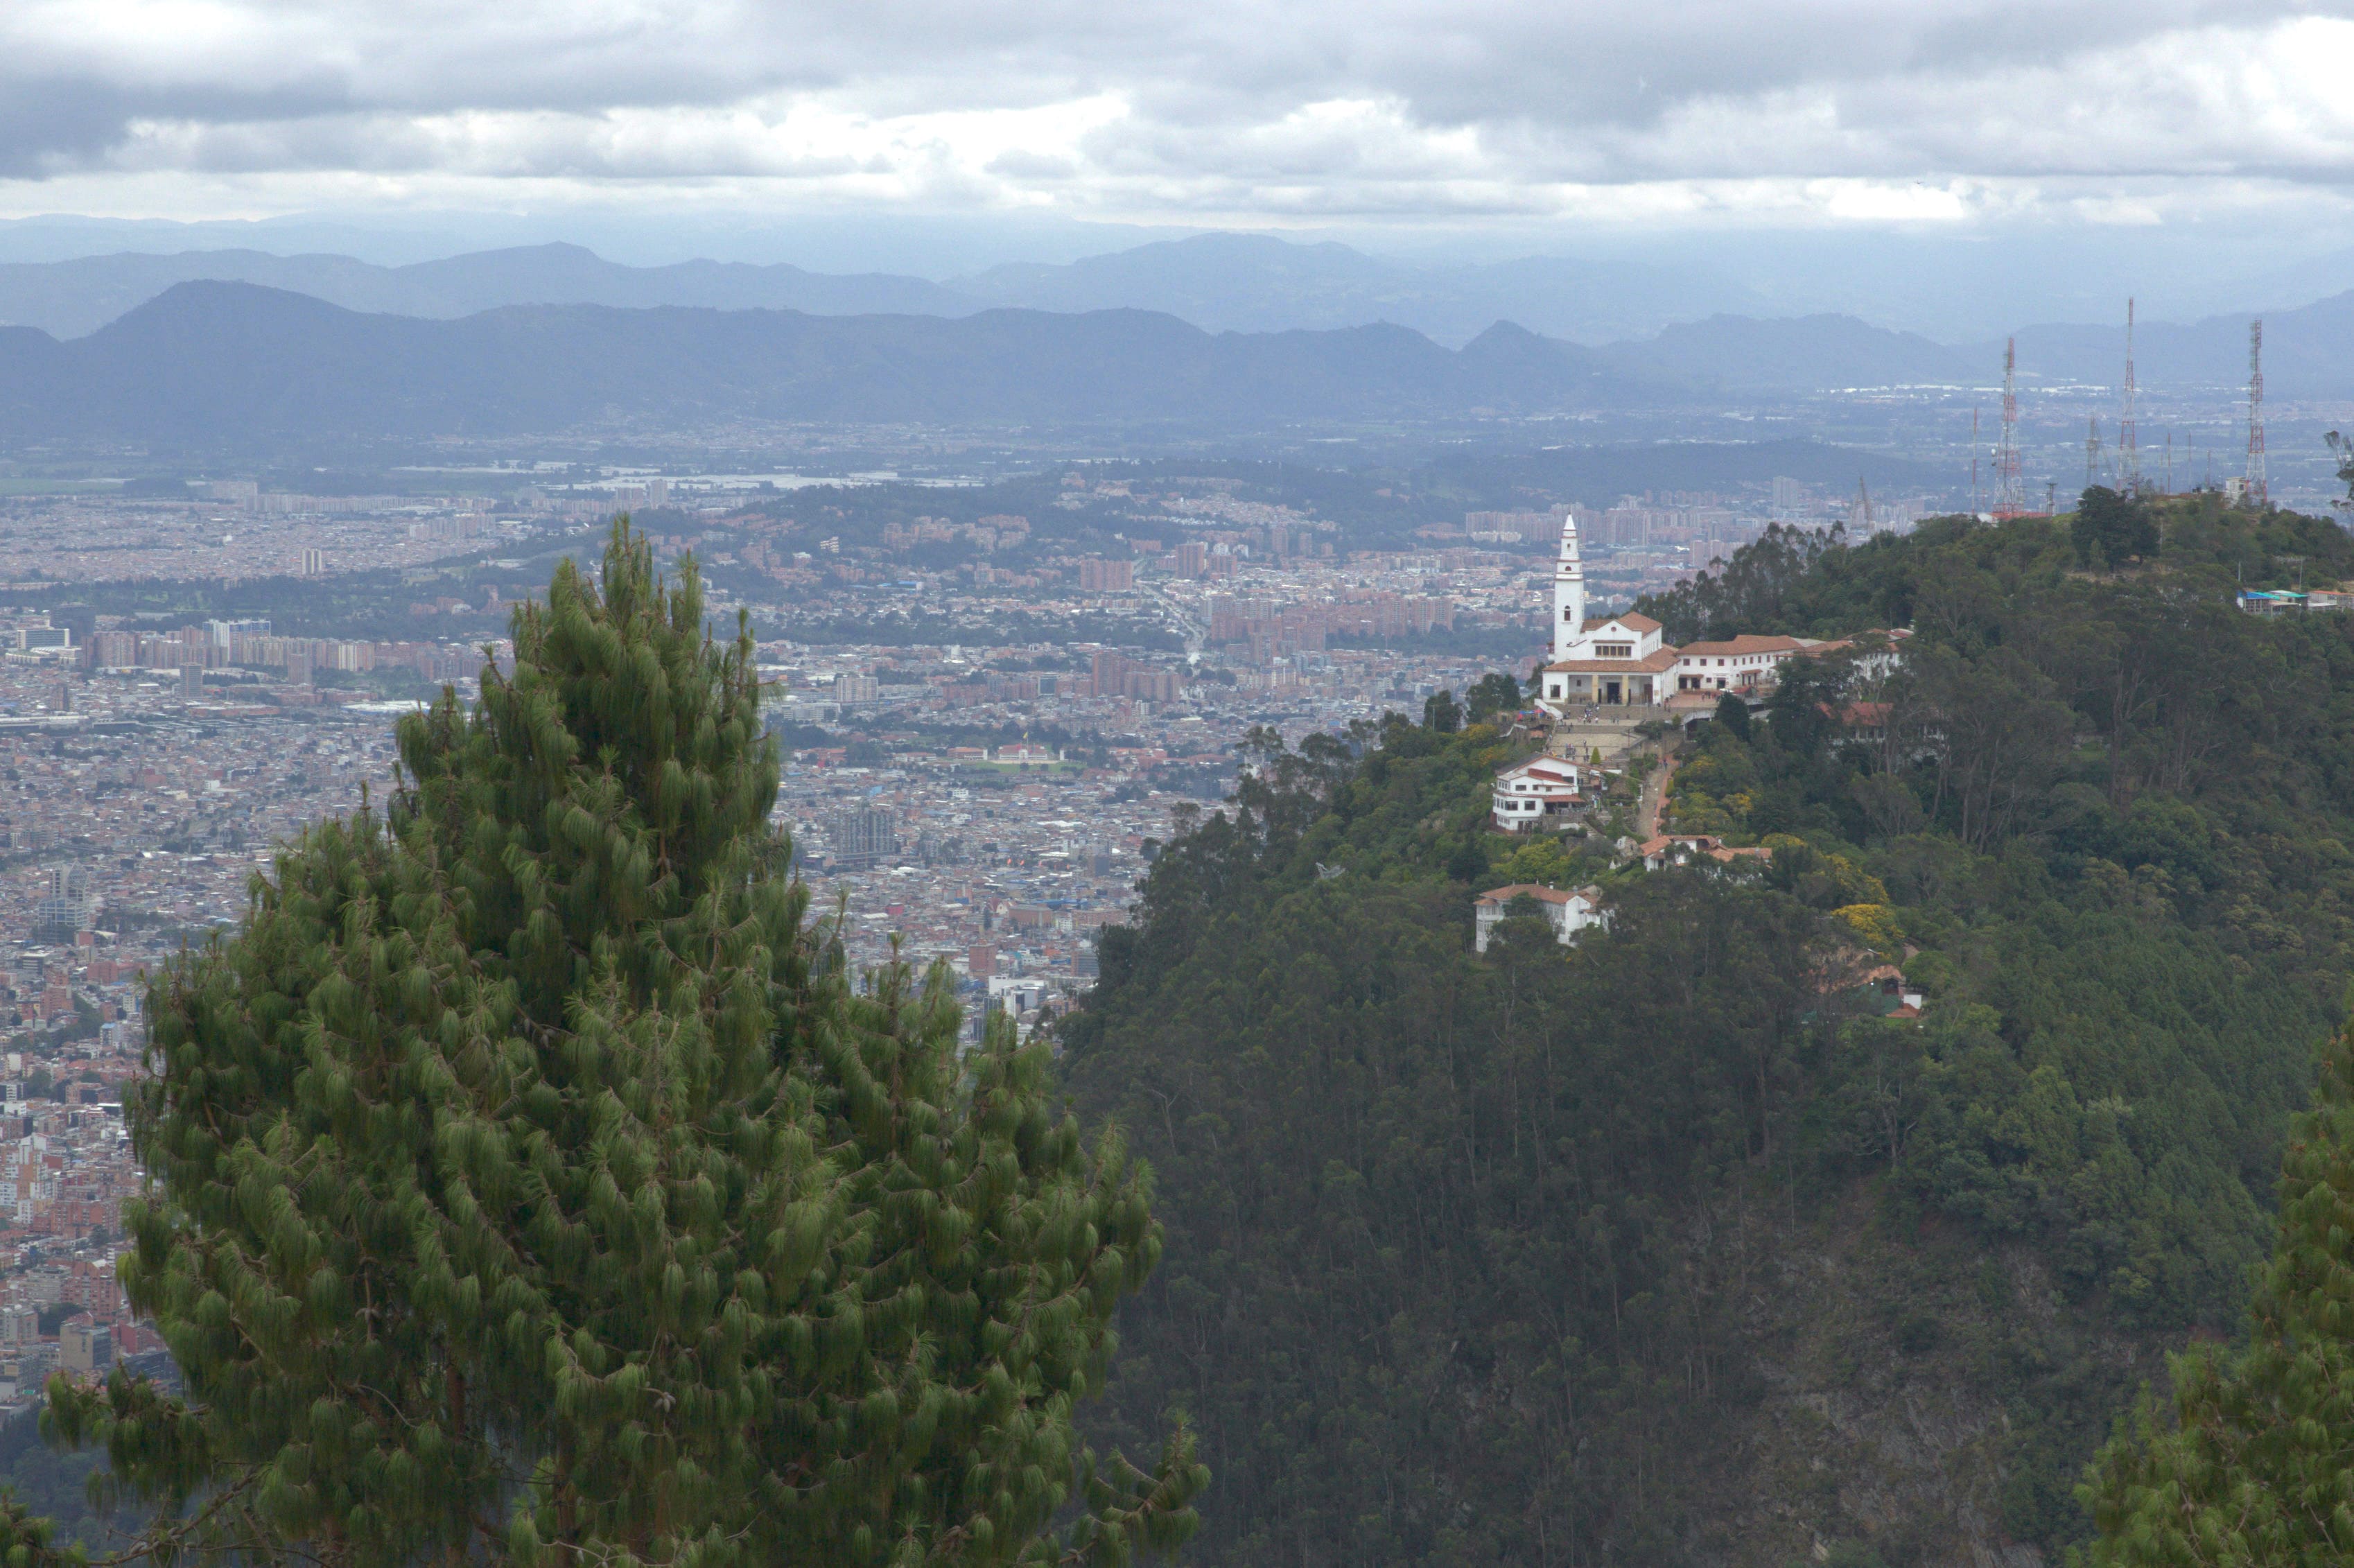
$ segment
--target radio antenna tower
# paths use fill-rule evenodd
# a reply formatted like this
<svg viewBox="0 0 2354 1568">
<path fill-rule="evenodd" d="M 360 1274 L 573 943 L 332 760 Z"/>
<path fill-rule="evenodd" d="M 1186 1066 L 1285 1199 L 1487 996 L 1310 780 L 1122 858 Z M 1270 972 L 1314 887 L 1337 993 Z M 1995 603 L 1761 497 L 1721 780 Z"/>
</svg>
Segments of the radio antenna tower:
<svg viewBox="0 0 2354 1568">
<path fill-rule="evenodd" d="M 2264 385 L 2261 366 L 2262 322 L 2260 317 L 2251 323 L 2248 445 L 2244 495 L 2249 504 L 2261 509 L 2268 504 L 2265 441 L 2262 410 Z"/>
<path fill-rule="evenodd" d="M 1867 483 L 1863 476 L 1859 477 L 1858 521 L 1861 535 L 1868 539 L 1875 531 L 1872 504 Z"/>
<path fill-rule="evenodd" d="M 2086 446 L 2084 487 L 2089 490 L 2097 484 L 2098 479 L 2101 445 L 2099 437 L 2097 413 L 2089 418 Z"/>
<path fill-rule="evenodd" d="M 2122 403 L 2116 457 L 2117 490 L 2127 496 L 2137 495 L 2143 487 L 2138 463 L 2137 420 L 2137 384 L 2134 360 L 2135 300 L 2128 297 L 2125 368 L 2122 387 Z"/>
<path fill-rule="evenodd" d="M 2022 496 L 2017 439 L 2017 404 L 2015 382 L 2015 338 L 2006 343 L 2001 440 L 1996 461 L 1997 498 L 1993 514 L 1999 519 L 2013 519 L 2023 515 L 2027 508 Z"/>
<path fill-rule="evenodd" d="M 2171 495 L 2172 453 L 2173 443 L 2170 427 L 2167 433 L 2165 445 L 2164 473 L 2162 494 Z"/>
</svg>

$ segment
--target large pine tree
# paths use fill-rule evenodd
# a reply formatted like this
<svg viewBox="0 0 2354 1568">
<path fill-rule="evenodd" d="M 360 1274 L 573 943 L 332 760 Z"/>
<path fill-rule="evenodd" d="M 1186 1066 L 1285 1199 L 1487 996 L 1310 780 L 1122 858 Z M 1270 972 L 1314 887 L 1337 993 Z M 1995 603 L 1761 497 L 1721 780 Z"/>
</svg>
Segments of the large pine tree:
<svg viewBox="0 0 2354 1568">
<path fill-rule="evenodd" d="M 671 585 L 621 521 L 595 584 L 564 562 L 545 602 L 518 611 L 513 675 L 485 668 L 478 705 L 445 699 L 399 727 L 404 785 L 382 809 L 316 827 L 281 855 L 234 938 L 174 970 L 152 996 L 151 1071 L 125 1107 L 152 1189 L 127 1207 L 129 1298 L 160 1330 L 186 1379 L 184 1398 L 118 1374 L 101 1391 L 51 1390 L 54 1437 L 105 1445 L 115 1482 L 162 1504 L 150 1543 L 370 1565 L 475 1558 L 540 1563 L 991 1563 L 1066 1557 L 1112 1563 L 1182 1539 L 1202 1477 L 1181 1429 L 1154 1474 L 1074 1453 L 1071 1408 L 1102 1380 L 1116 1300 L 1140 1285 L 1160 1248 L 1145 1177 L 1109 1131 L 1089 1145 L 1051 1097 L 1043 1054 L 1001 1025 L 962 1059 L 945 971 L 852 976 L 769 821 L 779 765 L 760 725 L 749 635 L 711 640 L 692 565 Z M 13 1510 L 12 1564 L 52 1552 L 45 1529 Z M 1051 1540 L 1076 1485 L 1087 1505 Z"/>
<path fill-rule="evenodd" d="M 2325 1053 L 2315 1107 L 2297 1119 L 2285 1154 L 2275 1251 L 2256 1282 L 2245 1346 L 2227 1354 L 2206 1347 L 2174 1361 L 2176 1423 L 2163 1428 L 2145 1405 L 2132 1428 L 2105 1449 L 2083 1494 L 2102 1530 L 2091 1560 L 2104 1568 L 2316 1568 L 2354 1562 L 2354 1027 Z"/>
</svg>

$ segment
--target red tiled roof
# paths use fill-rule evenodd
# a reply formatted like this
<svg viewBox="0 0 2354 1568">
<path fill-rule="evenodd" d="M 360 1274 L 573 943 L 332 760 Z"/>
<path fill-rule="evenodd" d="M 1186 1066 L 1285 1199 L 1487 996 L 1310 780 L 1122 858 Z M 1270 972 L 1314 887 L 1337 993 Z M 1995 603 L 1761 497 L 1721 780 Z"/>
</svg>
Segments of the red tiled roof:
<svg viewBox="0 0 2354 1568">
<path fill-rule="evenodd" d="M 1517 897 L 1525 895 L 1542 903 L 1564 904 L 1575 895 L 1538 885 L 1511 885 L 1503 887 L 1481 893 L 1475 902 L 1483 903 L 1508 904 Z"/>
<path fill-rule="evenodd" d="M 1798 640 L 1787 636 L 1744 634 L 1727 641 L 1694 642 L 1684 646 L 1680 652 L 1686 656 L 1719 656 L 1799 651 L 1802 646 Z"/>
<path fill-rule="evenodd" d="M 1673 668 L 1677 655 L 1676 649 L 1665 647 L 1642 658 L 1569 660 L 1550 664 L 1545 667 L 1547 673 L 1664 673 Z"/>
<path fill-rule="evenodd" d="M 1647 856 L 1660 853 L 1677 843 L 1689 845 L 1697 850 L 1712 853 L 1722 847 L 1722 841 L 1713 835 L 1695 834 L 1662 834 L 1647 841 L 1638 847 L 1638 853 Z"/>
</svg>

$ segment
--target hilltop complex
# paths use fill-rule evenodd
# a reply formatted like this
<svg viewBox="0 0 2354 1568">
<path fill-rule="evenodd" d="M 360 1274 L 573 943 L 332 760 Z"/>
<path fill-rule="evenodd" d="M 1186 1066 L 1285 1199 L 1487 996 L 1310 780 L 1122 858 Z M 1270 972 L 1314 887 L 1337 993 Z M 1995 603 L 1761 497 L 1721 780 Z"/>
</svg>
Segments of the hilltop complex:
<svg viewBox="0 0 2354 1568">
<path fill-rule="evenodd" d="M 1680 648 L 1665 643 L 1661 623 L 1634 612 L 1588 619 L 1575 514 L 1564 514 L 1561 547 L 1554 575 L 1551 661 L 1541 672 L 1537 705 L 1556 717 L 1587 707 L 1649 706 L 1670 710 L 1711 710 L 1725 692 L 1759 695 L 1785 660 L 1802 654 L 1821 654 L 1850 644 L 1781 635 L 1742 635 L 1724 641 L 1699 641 Z"/>
</svg>

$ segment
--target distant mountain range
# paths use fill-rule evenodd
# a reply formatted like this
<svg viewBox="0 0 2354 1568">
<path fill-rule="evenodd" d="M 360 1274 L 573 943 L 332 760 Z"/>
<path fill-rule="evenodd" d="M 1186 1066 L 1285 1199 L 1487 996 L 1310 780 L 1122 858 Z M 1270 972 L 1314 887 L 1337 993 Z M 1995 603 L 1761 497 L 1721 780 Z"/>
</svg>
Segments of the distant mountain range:
<svg viewBox="0 0 2354 1568">
<path fill-rule="evenodd" d="M 447 321 L 522 305 L 596 305 L 625 310 L 784 311 L 819 317 L 911 316 L 963 320 L 997 308 L 1077 315 L 1118 310 L 1161 313 L 1210 333 L 1260 334 L 1393 326 L 1465 350 L 1501 322 L 1557 345 L 1582 344 L 1582 387 L 1613 377 L 1650 391 L 1677 387 L 1691 397 L 1766 396 L 1905 384 L 1989 386 L 1999 378 L 2000 341 L 1954 346 L 1834 313 L 1774 318 L 1754 295 L 1705 271 L 1540 257 L 1478 265 L 1416 267 L 1373 258 L 1340 244 L 1298 244 L 1267 236 L 1220 234 L 1150 244 L 1065 265 L 1004 265 L 944 282 L 892 274 L 824 274 L 790 266 L 694 261 L 644 269 L 609 261 L 577 245 L 555 244 L 479 252 L 401 266 L 380 266 L 338 255 L 279 256 L 252 249 L 119 254 L 0 266 L 0 320 L 66 339 L 87 336 L 184 282 L 206 281 L 262 284 L 359 312 Z M 2354 338 L 2354 292 L 2269 313 L 2267 383 L 2285 397 L 2342 397 Z M 2247 316 L 2235 314 L 2190 323 L 2144 323 L 2137 340 L 2139 378 L 2154 391 L 2238 386 L 2245 381 Z M 2016 335 L 2024 383 L 2115 385 L 2124 362 L 2122 327 L 2055 324 L 2025 327 Z"/>
<path fill-rule="evenodd" d="M 1064 265 L 1010 265 L 949 281 L 948 287 L 991 304 L 1066 312 L 1136 307 L 1164 312 L 1212 331 L 1267 332 L 1336 328 L 1382 322 L 1408 326 L 1444 344 L 1463 344 L 1500 320 L 1547 336 L 1592 344 L 1654 332 L 1668 323 L 1711 313 L 1761 311 L 1763 298 L 1709 272 L 1638 264 L 1534 257 L 1483 264 L 1416 267 L 1374 258 L 1339 243 L 1299 244 L 1262 235 L 1214 234 L 1141 246 Z"/>
<path fill-rule="evenodd" d="M 1731 394 L 1798 393 L 1895 386 L 1994 387 L 2001 380 L 2003 341 L 1955 347 L 1835 314 L 1765 320 L 1723 315 L 1667 327 L 1649 340 L 1608 344 L 1597 351 L 1603 363 L 1655 382 Z M 2285 397 L 2342 399 L 2354 393 L 2354 291 L 2303 306 L 2264 313 L 2265 383 L 2270 393 Z M 2136 378 L 2145 390 L 2164 393 L 2236 390 L 2247 384 L 2250 313 L 2214 317 L 2193 323 L 2141 323 L 2135 338 Z M 2121 382 L 2126 348 L 2124 326 L 2052 323 L 2025 327 L 2014 335 L 2021 386 L 2031 388 L 2071 385 L 2114 390 Z"/>
<path fill-rule="evenodd" d="M 1698 392 L 1798 393 L 1861 387 L 1967 384 L 1985 377 L 1964 353 L 1912 334 L 1890 331 L 1840 314 L 1766 320 L 1719 314 L 1702 321 L 1670 325 L 1648 341 L 1614 344 L 1600 351 L 1605 362 Z"/>
<path fill-rule="evenodd" d="M 1339 244 L 1296 245 L 1271 237 L 1225 234 L 1153 243 L 1067 265 L 1006 265 L 943 283 L 892 274 L 830 275 L 791 267 L 695 261 L 641 269 L 606 260 L 578 245 L 556 244 L 484 251 L 402 266 L 381 266 L 338 255 L 281 256 L 252 249 L 193 250 L 165 255 L 129 252 L 53 261 L 0 264 L 0 323 L 35 326 L 59 337 L 83 336 L 181 281 L 243 281 L 300 292 L 355 310 L 448 319 L 516 303 L 793 310 L 813 314 L 917 313 L 956 317 L 999 306 L 1076 313 L 1108 309 L 1159 310 L 1214 332 L 1326 329 L 1384 323 L 1406 326 L 1448 344 L 1462 344 L 1501 319 L 1543 334 L 1592 344 L 1646 333 L 1698 313 L 1762 310 L 1758 296 L 1705 273 L 1639 265 L 1534 257 L 1484 265 L 1417 268 L 1376 259 Z"/>
<path fill-rule="evenodd" d="M 701 260 L 644 269 L 610 262 L 577 245 L 551 244 L 478 252 L 398 267 L 380 266 L 337 255 L 279 256 L 255 250 L 215 250 L 161 255 L 129 252 L 51 262 L 0 264 L 0 323 L 37 327 L 59 338 L 86 335 L 180 283 L 197 281 L 246 282 L 303 294 L 355 311 L 449 320 L 514 304 L 598 304 L 623 308 L 684 306 L 726 310 L 779 309 L 830 315 L 899 313 L 950 316 L 972 313 L 984 304 L 923 279 L 884 274 L 831 275 L 784 265 L 757 266 Z"/>
<path fill-rule="evenodd" d="M 1899 384 L 1987 385 L 1999 351 L 1956 349 L 1834 315 L 1766 321 L 1721 315 L 1597 349 L 1498 322 L 1457 350 L 1398 324 L 1214 334 L 1167 313 L 1133 309 L 827 314 L 795 309 L 517 303 L 451 316 L 355 311 L 290 290 L 207 280 L 176 283 L 90 334 L 62 340 L 32 327 L 0 327 L 0 440 L 116 438 L 212 443 L 260 437 L 504 435 L 591 429 L 677 432 L 734 422 L 951 423 L 1006 426 L 1252 426 L 1693 406 L 1724 398 Z M 2282 396 L 2343 396 L 2354 343 L 2354 293 L 2269 318 L 2267 383 Z M 2138 343 L 2144 385 L 2197 382 L 2227 388 L 2244 376 L 2245 321 L 2231 317 L 2185 327 L 2147 326 Z M 2027 374 L 2108 385 L 2122 356 L 2121 333 L 2052 326 L 2019 334 Z M 355 274 L 375 285 L 389 273 L 446 312 L 495 282 L 487 259 Z M 652 269 L 712 291 L 795 284 L 774 269 Z M 583 284 L 610 279 L 605 264 L 581 251 Z M 865 280 L 876 291 L 930 288 L 919 280 Z"/>
<path fill-rule="evenodd" d="M 103 437 L 208 443 L 265 437 L 497 435 L 597 428 L 672 431 L 745 421 L 1092 426 L 1182 423 L 1271 425 L 1595 406 L 1656 394 L 1594 352 L 1500 324 L 1457 351 L 1399 326 L 1376 325 L 1322 332 L 1213 334 L 1166 314 L 1128 310 L 1069 314 L 997 309 L 959 318 L 583 305 L 505 307 L 449 321 L 350 311 L 299 293 L 240 283 L 182 282 L 91 334 L 62 342 L 32 328 L 0 328 L 0 440 Z"/>
<path fill-rule="evenodd" d="M 2250 321 L 2260 313 L 2264 323 L 2264 366 L 2268 393 L 2284 397 L 2344 399 L 2354 393 L 2354 291 L 2299 307 L 2212 317 L 2194 323 L 2141 323 L 2135 332 L 2136 378 L 2142 386 L 2167 388 L 2243 387 L 2249 375 Z M 2068 381 L 2114 387 L 2121 380 L 2126 336 L 2121 323 L 2111 326 L 2050 324 L 2025 328 L 2015 336 L 2022 372 L 2044 383 Z M 2000 344 L 1979 350 L 1980 362 L 1999 368 Z"/>
</svg>

